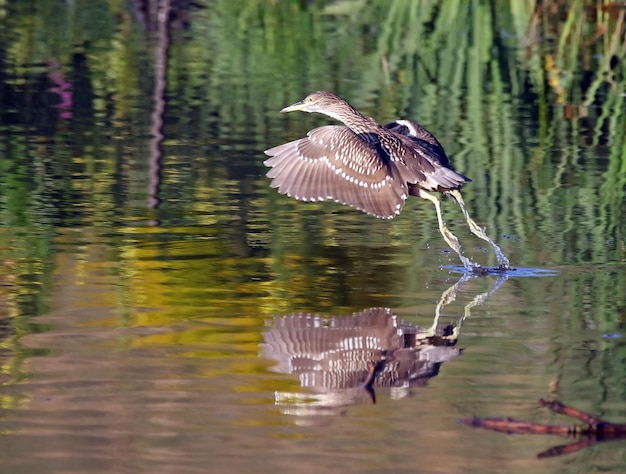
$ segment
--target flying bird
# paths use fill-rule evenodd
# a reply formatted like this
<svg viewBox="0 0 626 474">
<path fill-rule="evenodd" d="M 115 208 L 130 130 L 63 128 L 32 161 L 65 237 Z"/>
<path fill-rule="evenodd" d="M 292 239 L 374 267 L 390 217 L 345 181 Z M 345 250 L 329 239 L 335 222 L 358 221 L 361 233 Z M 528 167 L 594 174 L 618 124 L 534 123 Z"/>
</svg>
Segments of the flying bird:
<svg viewBox="0 0 626 474">
<path fill-rule="evenodd" d="M 501 270 L 511 269 L 509 261 L 494 241 L 470 217 L 460 192 L 461 187 L 471 180 L 454 170 L 441 144 L 430 132 L 416 122 L 405 120 L 397 120 L 382 126 L 373 119 L 365 116 L 339 96 L 327 91 L 318 91 L 310 94 L 304 99 L 282 109 L 281 112 L 301 111 L 322 113 L 345 124 L 343 125 L 326 125 L 309 131 L 306 137 L 268 149 L 264 153 L 271 157 L 263 163 L 270 168 L 267 175 L 271 180 L 271 187 L 278 188 L 278 192 L 302 201 L 316 201 L 331 200 L 345 204 L 377 217 L 390 219 L 399 214 L 408 196 L 417 196 L 431 201 L 436 209 L 440 231 L 445 241 L 459 256 L 465 267 L 472 269 L 481 268 L 462 254 L 458 239 L 445 225 L 437 192 L 449 196 L 459 204 L 471 231 L 493 247 Z"/>
</svg>

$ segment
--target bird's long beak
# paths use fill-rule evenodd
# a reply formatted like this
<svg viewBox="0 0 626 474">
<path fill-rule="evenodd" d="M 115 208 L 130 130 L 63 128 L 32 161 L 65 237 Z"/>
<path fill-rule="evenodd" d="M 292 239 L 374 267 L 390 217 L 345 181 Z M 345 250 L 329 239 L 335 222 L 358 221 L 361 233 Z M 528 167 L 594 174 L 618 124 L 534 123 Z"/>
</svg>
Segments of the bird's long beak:
<svg viewBox="0 0 626 474">
<path fill-rule="evenodd" d="M 299 101 L 282 109 L 280 112 L 283 113 L 295 111 L 300 111 L 304 110 L 305 106 L 305 105 L 304 101 Z"/>
</svg>

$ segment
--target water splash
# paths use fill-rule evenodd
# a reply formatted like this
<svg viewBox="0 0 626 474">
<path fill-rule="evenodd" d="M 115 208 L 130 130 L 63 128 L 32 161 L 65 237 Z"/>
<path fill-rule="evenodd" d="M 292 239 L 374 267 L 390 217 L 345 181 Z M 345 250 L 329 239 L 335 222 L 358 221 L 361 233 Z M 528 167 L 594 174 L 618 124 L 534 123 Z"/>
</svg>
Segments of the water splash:
<svg viewBox="0 0 626 474">
<path fill-rule="evenodd" d="M 475 264 L 468 267 L 456 265 L 442 265 L 441 268 L 447 269 L 455 273 L 460 273 L 467 274 L 471 276 L 484 276 L 505 275 L 509 277 L 547 277 L 556 276 L 560 273 L 558 270 L 545 268 L 519 267 L 515 268 L 495 267 L 480 266 Z"/>
</svg>

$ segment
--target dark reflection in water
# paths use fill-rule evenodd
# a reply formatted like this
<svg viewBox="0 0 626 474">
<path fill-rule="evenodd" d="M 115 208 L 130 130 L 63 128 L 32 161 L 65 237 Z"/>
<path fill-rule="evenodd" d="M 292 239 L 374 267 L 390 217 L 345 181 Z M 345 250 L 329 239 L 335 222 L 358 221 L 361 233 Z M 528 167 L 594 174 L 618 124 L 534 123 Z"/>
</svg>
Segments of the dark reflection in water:
<svg viewBox="0 0 626 474">
<path fill-rule="evenodd" d="M 391 387 L 391 398 L 399 399 L 410 395 L 412 387 L 424 387 L 429 379 L 438 375 L 441 364 L 460 355 L 462 350 L 456 347 L 462 325 L 473 307 L 484 303 L 507 279 L 507 275 L 501 275 L 490 290 L 478 295 L 464 307 L 464 317 L 454 324 L 440 324 L 442 307 L 454 301 L 461 287 L 471 276 L 467 274 L 443 292 L 435 310 L 435 316 L 431 327 L 419 327 L 400 319 L 388 308 L 371 308 L 346 316 L 324 317 L 319 315 L 298 313 L 274 318 L 272 328 L 264 333 L 261 355 L 277 362 L 274 371 L 298 375 L 302 387 L 308 389 L 308 394 L 276 391 L 275 402 L 285 414 L 301 416 L 330 415 L 342 414 L 344 406 L 365 402 L 376 403 L 375 387 Z"/>
<path fill-rule="evenodd" d="M 387 308 L 371 308 L 351 315 L 326 319 L 318 315 L 304 314 L 289 315 L 274 319 L 274 328 L 264 334 L 265 343 L 261 354 L 278 362 L 274 369 L 280 372 L 298 374 L 302 388 L 310 390 L 311 394 L 276 392 L 276 404 L 282 407 L 284 413 L 301 416 L 339 414 L 344 406 L 365 401 L 376 403 L 375 387 L 392 387 L 392 398 L 406 397 L 412 387 L 425 385 L 427 380 L 437 375 L 441 364 L 459 355 L 462 350 L 455 348 L 458 335 L 453 325 L 431 328 L 420 328 L 400 320 Z"/>
</svg>

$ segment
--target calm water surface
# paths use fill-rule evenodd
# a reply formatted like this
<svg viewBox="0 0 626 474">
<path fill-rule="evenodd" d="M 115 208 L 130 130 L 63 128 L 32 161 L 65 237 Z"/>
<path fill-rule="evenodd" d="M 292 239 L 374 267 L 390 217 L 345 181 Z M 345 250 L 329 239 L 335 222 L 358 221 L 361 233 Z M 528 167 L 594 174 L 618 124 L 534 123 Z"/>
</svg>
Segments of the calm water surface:
<svg viewBox="0 0 626 474">
<path fill-rule="evenodd" d="M 346 22 L 344 1 L 331 5 L 290 3 L 250 7 L 253 2 L 216 2 L 206 8 L 176 11 L 166 41 L 139 8 L 132 11 L 94 1 L 76 17 L 64 12 L 0 6 L 8 20 L 0 34 L 11 47 L 1 51 L 0 199 L 0 472 L 40 473 L 361 472 L 625 472 L 626 442 L 602 443 L 563 457 L 537 460 L 537 453 L 569 441 L 549 436 L 511 435 L 472 429 L 457 422 L 467 417 L 509 417 L 547 423 L 575 423 L 538 407 L 538 398 L 557 399 L 610 421 L 626 422 L 625 267 L 626 157 L 624 96 L 604 83 L 568 86 L 596 90 L 590 105 L 575 101 L 546 77 L 543 92 L 535 82 L 545 50 L 526 50 L 522 12 L 497 14 L 481 4 L 462 16 L 449 14 L 447 1 L 426 20 L 400 2 L 388 14 L 402 32 L 402 17 L 427 27 L 421 59 L 407 42 L 383 55 L 386 28 L 375 3 Z M 335 90 L 381 121 L 401 116 L 417 118 L 438 135 L 460 172 L 474 179 L 463 191 L 471 213 L 497 242 L 517 269 L 504 275 L 466 276 L 438 232 L 433 205 L 411 197 L 399 218 L 384 222 L 335 203 L 301 203 L 275 193 L 265 175 L 263 150 L 303 135 L 325 118 L 301 114 L 279 115 L 280 108 L 321 87 Z M 494 254 L 470 233 L 456 204 L 445 199 L 443 212 L 470 259 L 494 266 Z M 481 21 L 494 14 L 493 35 L 478 40 Z M 90 18 L 98 24 L 97 34 L 81 24 Z M 625 78 L 616 68 L 615 82 Z"/>
</svg>

